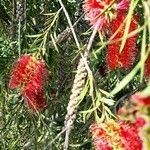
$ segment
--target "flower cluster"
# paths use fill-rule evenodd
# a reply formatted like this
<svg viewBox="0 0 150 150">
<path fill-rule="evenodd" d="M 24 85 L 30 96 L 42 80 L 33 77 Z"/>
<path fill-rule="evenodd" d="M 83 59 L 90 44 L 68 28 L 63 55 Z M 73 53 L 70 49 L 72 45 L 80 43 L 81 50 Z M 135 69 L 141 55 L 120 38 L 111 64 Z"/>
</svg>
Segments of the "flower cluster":
<svg viewBox="0 0 150 150">
<path fill-rule="evenodd" d="M 117 150 L 115 149 L 122 150 L 142 150 L 143 145 L 142 144 L 143 141 L 141 139 L 139 135 L 140 128 L 144 126 L 145 125 L 145 121 L 143 121 L 143 118 L 140 118 L 133 123 L 125 121 L 120 121 L 120 120 L 117 122 L 110 120 L 104 123 L 98 124 L 94 124 L 91 126 L 91 130 L 94 142 L 95 149 L 98 150 Z"/>
<path fill-rule="evenodd" d="M 86 13 L 86 17 L 90 22 L 94 29 L 98 23 L 99 27 L 99 31 L 102 29 L 105 33 L 107 28 L 108 30 L 109 28 L 109 36 L 116 35 L 110 40 L 110 44 L 108 44 L 106 59 L 107 64 L 109 69 L 112 70 L 118 68 L 116 67 L 127 69 L 129 69 L 132 64 L 137 53 L 136 44 L 137 39 L 137 35 L 132 36 L 127 38 L 123 48 L 120 53 L 120 49 L 122 41 L 120 39 L 123 37 L 126 23 L 125 24 L 126 13 L 128 9 L 130 4 L 130 0 L 120 0 L 116 1 L 110 0 L 85 0 L 83 7 L 83 8 Z M 130 27 L 129 29 L 129 33 L 130 33 L 135 30 L 136 30 L 138 24 L 136 20 L 137 20 L 135 16 L 134 15 L 131 19 Z M 119 40 L 121 41 L 116 41 Z"/>
<path fill-rule="evenodd" d="M 14 89 L 18 87 L 20 87 L 22 91 L 22 95 L 27 99 L 27 103 L 30 109 L 36 111 L 37 111 L 47 106 L 47 104 L 46 100 L 44 96 L 43 85 L 44 87 L 44 82 L 48 73 L 48 72 L 45 67 L 45 62 L 40 60 L 36 60 L 34 57 L 27 55 L 22 55 L 17 61 L 12 70 L 11 76 L 9 82 L 9 88 Z"/>
</svg>

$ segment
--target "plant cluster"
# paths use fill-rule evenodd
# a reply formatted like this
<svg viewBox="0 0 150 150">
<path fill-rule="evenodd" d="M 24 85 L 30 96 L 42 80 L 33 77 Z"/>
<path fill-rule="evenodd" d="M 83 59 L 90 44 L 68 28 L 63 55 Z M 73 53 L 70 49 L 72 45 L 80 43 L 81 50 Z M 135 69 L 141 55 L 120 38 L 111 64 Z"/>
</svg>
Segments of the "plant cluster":
<svg viewBox="0 0 150 150">
<path fill-rule="evenodd" d="M 149 150 L 150 148 L 150 58 L 150 2 L 146 0 L 68 0 L 64 1 L 60 0 L 54 1 L 44 0 L 30 1 L 5 0 L 0 2 L 0 36 L 0 62 L 0 130 L 0 149 L 12 150 L 19 149 L 25 150 L 28 149 L 43 150 L 50 149 L 55 150 L 59 149 L 68 150 Z"/>
</svg>

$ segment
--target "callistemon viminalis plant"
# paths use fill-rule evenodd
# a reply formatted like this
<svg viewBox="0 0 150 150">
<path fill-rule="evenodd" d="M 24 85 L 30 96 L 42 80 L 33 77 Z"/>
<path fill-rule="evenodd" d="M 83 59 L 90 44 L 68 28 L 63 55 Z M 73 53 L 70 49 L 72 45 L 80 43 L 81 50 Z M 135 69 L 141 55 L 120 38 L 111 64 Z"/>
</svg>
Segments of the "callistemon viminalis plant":
<svg viewBox="0 0 150 150">
<path fill-rule="evenodd" d="M 95 147 L 95 150 L 142 150 L 143 145 L 143 142 L 139 135 L 139 132 L 141 128 L 145 125 L 145 121 L 143 118 L 139 118 L 133 123 L 125 121 L 120 120 L 115 122 L 114 120 L 105 121 L 104 123 L 96 124 L 92 124 L 91 128 L 91 131 L 93 139 L 93 143 Z"/>
<path fill-rule="evenodd" d="M 124 19 L 125 21 L 126 15 L 122 14 L 119 14 L 116 19 L 111 22 L 110 31 L 112 36 L 114 34 L 116 35 L 109 41 L 113 43 L 111 43 L 108 45 L 106 55 L 106 60 L 108 67 L 110 70 L 114 69 L 118 67 L 121 67 L 125 69 L 129 69 L 132 65 L 134 61 L 135 57 L 135 56 L 137 53 L 136 43 L 137 39 L 137 35 L 133 35 L 133 36 L 127 38 L 125 42 L 124 46 L 121 52 L 120 53 L 120 49 L 122 41 L 116 41 L 122 38 L 124 34 L 125 26 Z M 131 21 L 129 29 L 129 33 L 137 29 L 137 25 L 138 25 L 137 21 L 136 16 L 133 16 L 131 20 Z"/>
<path fill-rule="evenodd" d="M 92 26 L 94 27 L 98 24 L 100 24 L 99 26 L 99 30 L 104 29 L 106 28 L 110 21 L 111 21 L 116 18 L 117 14 L 121 12 L 126 12 L 124 11 L 128 10 L 130 2 L 129 0 L 121 0 L 117 1 L 111 0 L 85 0 L 84 3 L 83 8 L 86 13 L 86 20 L 89 20 Z"/>
<path fill-rule="evenodd" d="M 45 62 L 42 60 L 38 60 L 34 57 L 27 55 L 22 55 L 22 57 L 21 55 L 14 66 L 13 66 L 10 79 L 9 82 L 9 88 L 13 89 L 18 88 L 22 89 L 21 90 L 22 95 L 26 98 L 29 108 L 34 111 L 37 111 L 45 107 L 46 107 L 47 103 L 45 98 L 43 89 L 44 85 L 44 82 L 48 73 L 47 69 L 45 67 Z"/>
</svg>

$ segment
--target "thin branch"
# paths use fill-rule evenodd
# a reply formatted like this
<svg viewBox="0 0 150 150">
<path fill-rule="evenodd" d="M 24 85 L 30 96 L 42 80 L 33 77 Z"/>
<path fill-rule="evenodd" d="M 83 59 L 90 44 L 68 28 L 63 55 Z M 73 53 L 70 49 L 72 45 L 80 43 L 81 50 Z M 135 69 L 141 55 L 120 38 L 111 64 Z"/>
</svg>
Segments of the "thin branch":
<svg viewBox="0 0 150 150">
<path fill-rule="evenodd" d="M 55 40 L 55 43 L 58 44 L 59 44 L 67 39 L 68 39 L 69 35 L 70 37 L 71 32 L 71 28 L 67 27 L 66 29 L 59 34 Z M 75 27 L 85 14 L 85 13 L 79 17 L 77 21 L 73 24 L 73 27 Z M 52 48 L 54 48 L 54 45 L 52 41 L 49 42 L 49 47 Z"/>
<path fill-rule="evenodd" d="M 75 32 L 72 24 L 68 13 L 65 7 L 64 8 L 64 3 L 63 5 L 62 0 L 59 0 L 59 2 L 61 6 L 62 7 L 66 17 L 71 30 L 75 41 L 78 48 L 80 51 L 80 45 Z"/>
<path fill-rule="evenodd" d="M 32 143 L 32 140 L 30 140 L 26 143 L 25 143 L 21 150 L 29 150 Z"/>
<path fill-rule="evenodd" d="M 55 138 L 48 144 L 44 150 L 49 150 L 50 149 L 52 144 L 67 130 L 67 128 L 63 128 L 61 132 L 59 132 Z"/>
</svg>

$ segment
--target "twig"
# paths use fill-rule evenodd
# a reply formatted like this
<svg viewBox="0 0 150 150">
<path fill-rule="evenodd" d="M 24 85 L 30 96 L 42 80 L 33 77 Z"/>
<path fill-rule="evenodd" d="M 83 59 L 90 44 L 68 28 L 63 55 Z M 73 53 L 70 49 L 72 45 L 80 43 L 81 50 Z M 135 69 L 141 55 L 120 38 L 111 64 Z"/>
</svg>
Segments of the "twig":
<svg viewBox="0 0 150 150">
<path fill-rule="evenodd" d="M 58 44 L 59 44 L 67 39 L 69 38 L 67 37 L 69 37 L 71 33 L 71 29 L 68 27 L 66 29 L 59 34 L 55 40 L 55 43 Z M 75 27 L 85 14 L 84 14 L 82 15 L 78 18 L 78 19 L 73 25 L 73 27 Z M 49 43 L 49 47 L 51 48 L 55 48 L 54 47 L 53 41 L 50 41 Z"/>
<path fill-rule="evenodd" d="M 50 149 L 52 144 L 67 130 L 67 128 L 63 128 L 61 132 L 57 134 L 57 136 L 48 144 L 44 150 L 49 150 Z"/>
<path fill-rule="evenodd" d="M 72 32 L 74 39 L 79 50 L 80 50 L 80 45 L 75 32 L 72 24 L 68 13 L 65 7 L 64 8 L 64 3 L 63 5 L 62 0 L 59 0 L 59 2 L 64 12 L 67 19 L 68 23 L 70 27 L 70 29 Z"/>
<path fill-rule="evenodd" d="M 31 140 L 26 143 L 24 145 L 21 150 L 29 150 L 32 143 L 32 140 Z"/>
</svg>

